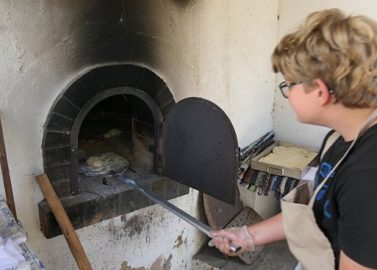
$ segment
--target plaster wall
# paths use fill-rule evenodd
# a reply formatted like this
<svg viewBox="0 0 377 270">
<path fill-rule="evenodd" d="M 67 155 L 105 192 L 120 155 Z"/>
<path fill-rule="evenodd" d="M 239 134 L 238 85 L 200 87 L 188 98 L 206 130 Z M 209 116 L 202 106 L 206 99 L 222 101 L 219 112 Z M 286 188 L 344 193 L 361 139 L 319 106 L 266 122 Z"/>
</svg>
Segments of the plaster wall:
<svg viewBox="0 0 377 270">
<path fill-rule="evenodd" d="M 348 14 L 352 14 L 356 15 L 360 14 L 365 15 L 377 20 L 377 16 L 374 11 L 377 7 L 377 2 L 370 0 L 335 0 L 313 1 L 287 0 L 279 0 L 279 12 L 278 33 L 279 39 L 286 34 L 294 30 L 306 17 L 309 13 L 328 8 L 339 8 Z M 279 139 L 285 141 L 302 145 L 306 145 L 315 149 L 319 149 L 322 140 L 329 129 L 322 127 L 315 126 L 298 123 L 293 111 L 290 107 L 288 101 L 282 97 L 278 88 L 275 97 L 273 120 L 274 130 Z M 280 76 L 278 76 L 276 85 L 284 79 Z"/>
<path fill-rule="evenodd" d="M 236 130 L 240 146 L 244 146 L 272 128 L 271 114 L 273 107 L 275 77 L 270 68 L 269 57 L 276 40 L 278 0 L 236 0 L 203 1 L 191 0 L 116 0 L 112 1 L 98 0 L 37 1 L 3 0 L 0 5 L 0 107 L 11 176 L 18 215 L 27 232 L 30 245 L 49 269 L 77 269 L 63 236 L 46 240 L 39 230 L 37 204 L 43 198 L 33 177 L 43 172 L 41 144 L 45 121 L 52 104 L 70 82 L 94 67 L 108 64 L 135 63 L 147 67 L 164 79 L 177 101 L 190 96 L 204 97 L 218 104 L 229 116 Z M 153 206 L 84 228 L 77 231 L 94 269 L 191 269 L 191 258 L 203 242 L 203 237 L 193 228 L 158 206 Z M 192 189 L 190 194 L 173 200 L 175 204 L 187 212 L 199 217 L 198 193 Z M 0 193 L 5 196 L 1 184 Z"/>
</svg>

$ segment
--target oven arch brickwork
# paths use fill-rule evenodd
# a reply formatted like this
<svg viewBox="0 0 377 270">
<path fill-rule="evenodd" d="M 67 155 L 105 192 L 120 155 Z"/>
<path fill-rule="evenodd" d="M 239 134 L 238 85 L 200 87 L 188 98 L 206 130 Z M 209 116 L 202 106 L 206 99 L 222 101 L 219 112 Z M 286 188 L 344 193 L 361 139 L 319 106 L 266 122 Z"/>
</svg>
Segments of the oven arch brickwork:
<svg viewBox="0 0 377 270">
<path fill-rule="evenodd" d="M 151 205 L 150 201 L 127 187 L 114 182 L 104 186 L 100 181 L 93 181 L 93 185 L 97 187 L 93 193 L 77 191 L 73 192 L 71 183 L 72 175 L 73 146 L 73 136 L 78 136 L 78 130 L 74 128 L 77 119 L 93 98 L 104 93 L 103 98 L 113 94 L 120 94 L 134 91 L 147 96 L 158 107 L 163 120 L 175 103 L 173 96 L 164 81 L 152 71 L 144 67 L 128 64 L 97 67 L 89 71 L 70 84 L 58 97 L 52 107 L 47 118 L 42 145 L 44 168 L 52 184 L 75 228 L 80 228 L 86 226 Z M 157 175 L 148 176 L 147 180 L 135 174 L 134 179 L 138 181 L 140 185 L 166 199 L 170 199 L 187 194 L 189 190 L 188 187 L 164 177 Z M 59 227 L 46 201 L 41 201 L 38 206 L 42 233 L 48 238 L 61 234 Z"/>
<path fill-rule="evenodd" d="M 44 168 L 49 178 L 59 197 L 67 196 L 71 194 L 70 186 L 71 168 L 71 147 L 72 126 L 77 116 L 83 107 L 96 95 L 110 88 L 122 87 L 131 87 L 139 89 L 147 94 L 156 102 L 160 109 L 164 118 L 175 103 L 173 96 L 163 80 L 151 71 L 143 67 L 127 64 L 129 65 L 116 65 L 99 67 L 89 71 L 74 82 L 58 97 L 49 114 L 46 123 L 44 137 L 42 145 Z"/>
</svg>

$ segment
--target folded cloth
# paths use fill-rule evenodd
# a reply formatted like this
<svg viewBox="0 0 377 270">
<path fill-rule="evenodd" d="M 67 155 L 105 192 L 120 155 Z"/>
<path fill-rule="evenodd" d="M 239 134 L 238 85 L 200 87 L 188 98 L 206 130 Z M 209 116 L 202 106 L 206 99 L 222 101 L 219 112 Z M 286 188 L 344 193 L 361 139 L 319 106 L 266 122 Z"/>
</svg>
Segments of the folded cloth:
<svg viewBox="0 0 377 270">
<path fill-rule="evenodd" d="M 20 245 L 26 241 L 26 235 L 22 227 L 13 216 L 4 198 L 0 197 L 0 270 L 4 270 L 17 269 L 25 260 L 23 253 L 24 253 L 20 246 Z"/>
<path fill-rule="evenodd" d="M 26 241 L 26 234 L 22 226 L 13 216 L 5 200 L 0 195 L 0 270 L 45 270 L 43 264 L 34 254 L 28 247 Z"/>
<path fill-rule="evenodd" d="M 16 220 L 13 216 L 5 200 L 0 195 L 0 236 L 4 239 L 11 239 L 19 244 L 26 241 L 26 235 L 21 225 Z"/>
<path fill-rule="evenodd" d="M 0 237 L 0 270 L 3 270 L 12 269 L 16 267 L 21 263 L 25 261 L 22 250 L 19 246 L 18 243 L 9 238 L 5 241 L 4 239 Z"/>
</svg>

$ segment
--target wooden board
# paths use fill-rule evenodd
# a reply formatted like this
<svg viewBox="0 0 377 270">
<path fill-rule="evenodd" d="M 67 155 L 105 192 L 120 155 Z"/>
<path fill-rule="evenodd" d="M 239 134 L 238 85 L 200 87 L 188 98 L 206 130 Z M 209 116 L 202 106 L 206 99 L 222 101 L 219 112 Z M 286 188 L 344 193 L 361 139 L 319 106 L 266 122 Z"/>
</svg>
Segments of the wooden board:
<svg viewBox="0 0 377 270">
<path fill-rule="evenodd" d="M 207 219 L 208 223 L 210 227 L 216 230 L 224 228 L 243 208 L 243 204 L 240 200 L 240 194 L 238 188 L 236 190 L 236 196 L 235 205 L 231 205 L 227 203 L 221 201 L 215 198 L 203 193 L 203 201 L 204 209 Z"/>
</svg>

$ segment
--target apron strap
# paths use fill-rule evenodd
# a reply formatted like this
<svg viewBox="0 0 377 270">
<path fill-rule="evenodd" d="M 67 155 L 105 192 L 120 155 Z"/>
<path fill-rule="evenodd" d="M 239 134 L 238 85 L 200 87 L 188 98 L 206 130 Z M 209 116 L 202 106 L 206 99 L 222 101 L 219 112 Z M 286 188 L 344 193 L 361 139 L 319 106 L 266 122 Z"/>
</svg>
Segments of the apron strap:
<svg viewBox="0 0 377 270">
<path fill-rule="evenodd" d="M 320 161 L 322 160 L 327 151 L 335 142 L 341 135 L 336 131 L 334 131 L 327 139 L 325 144 L 322 150 L 320 157 Z"/>
<path fill-rule="evenodd" d="M 372 122 L 377 118 L 377 108 L 368 118 L 364 123 L 361 128 L 357 135 L 356 139 L 353 140 L 351 144 L 343 155 L 332 169 L 326 176 L 324 180 L 321 183 L 316 189 L 314 193 L 309 202 L 308 206 L 312 208 L 314 204 L 314 201 L 319 191 L 320 191 L 323 186 L 341 163 L 348 155 L 354 146 L 356 142 L 365 132 L 369 127 Z M 323 158 L 324 154 L 336 140 L 340 135 L 338 132 L 334 132 L 328 139 L 321 154 L 321 159 Z M 335 139 L 335 134 L 339 135 Z M 330 141 L 331 142 L 327 143 L 329 139 Z"/>
</svg>

